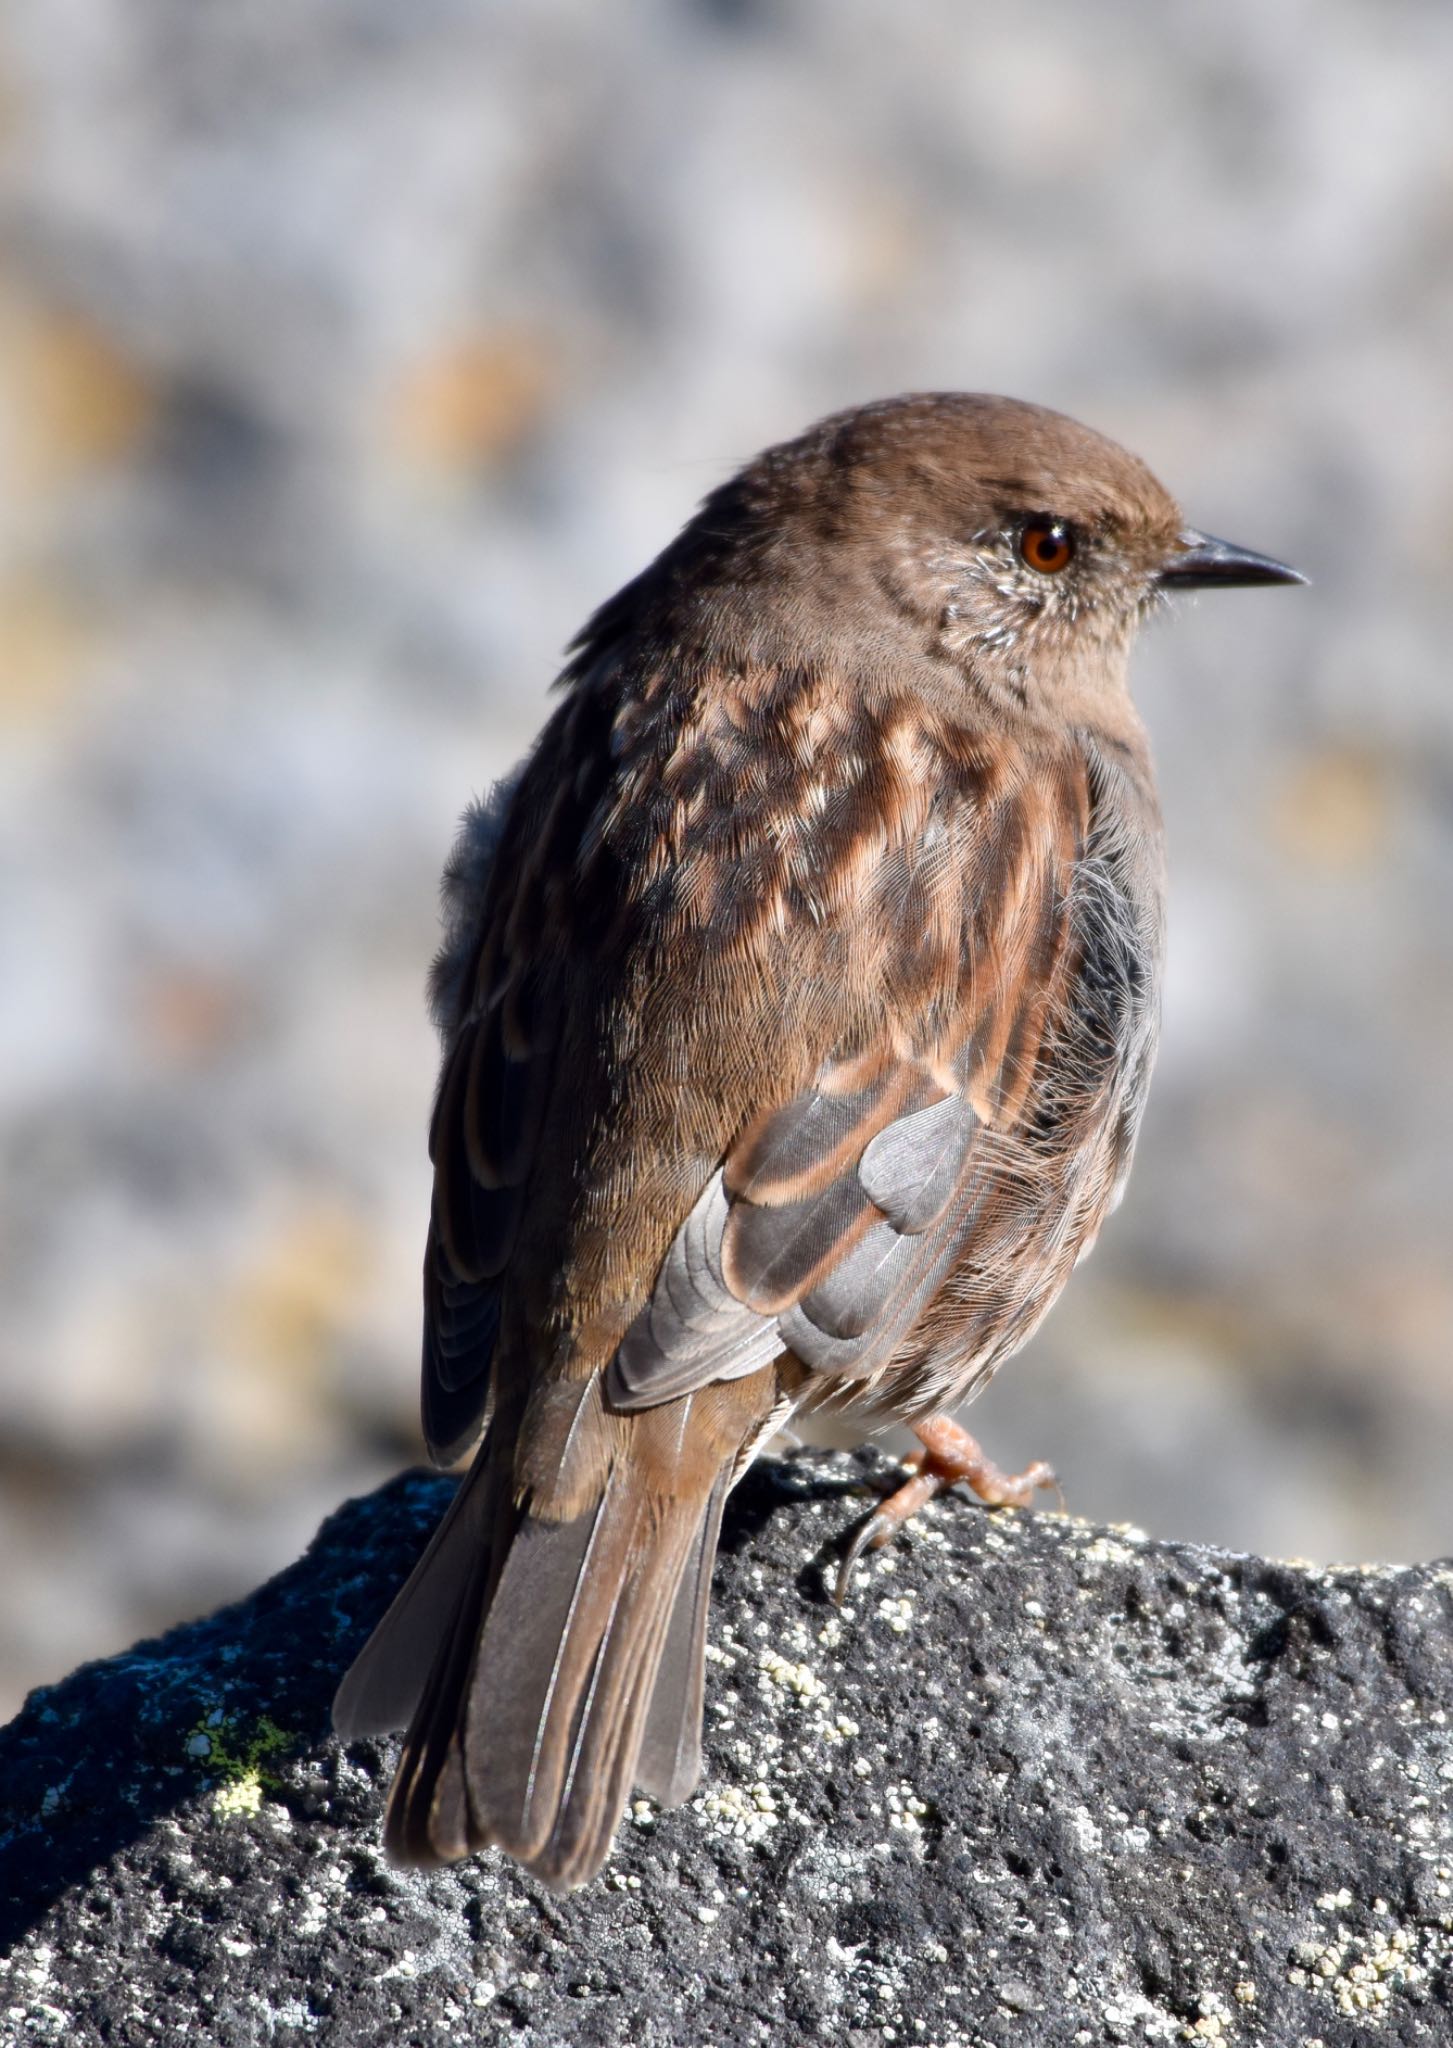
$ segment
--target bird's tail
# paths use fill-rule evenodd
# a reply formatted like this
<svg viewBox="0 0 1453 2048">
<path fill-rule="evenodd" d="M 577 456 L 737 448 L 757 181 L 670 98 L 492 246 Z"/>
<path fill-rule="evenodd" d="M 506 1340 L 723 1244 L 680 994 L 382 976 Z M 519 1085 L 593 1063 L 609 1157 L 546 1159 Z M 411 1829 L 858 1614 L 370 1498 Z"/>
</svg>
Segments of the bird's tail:
<svg viewBox="0 0 1453 2048">
<path fill-rule="evenodd" d="M 423 1557 L 342 1683 L 334 1707 L 335 1727 L 347 1739 L 408 1726 L 386 1821 L 385 1845 L 398 1863 L 428 1867 L 495 1844 L 561 1891 L 582 1884 L 601 1866 L 633 1783 L 666 1805 L 683 1801 L 698 1781 L 706 1609 L 724 1498 L 734 1472 L 731 1458 L 686 1490 L 652 1494 L 625 1458 L 610 1466 L 593 1506 L 569 1519 L 552 1519 L 517 1504 L 511 1466 L 487 1440 Z"/>
</svg>

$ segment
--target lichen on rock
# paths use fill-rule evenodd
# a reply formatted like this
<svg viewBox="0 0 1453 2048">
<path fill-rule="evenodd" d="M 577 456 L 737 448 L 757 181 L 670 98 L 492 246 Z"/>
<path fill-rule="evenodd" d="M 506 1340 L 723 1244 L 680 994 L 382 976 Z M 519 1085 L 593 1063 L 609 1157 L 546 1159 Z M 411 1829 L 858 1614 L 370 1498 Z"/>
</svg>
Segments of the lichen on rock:
<svg viewBox="0 0 1453 2048">
<path fill-rule="evenodd" d="M 1167 1544 L 1050 1515 L 989 1514 L 958 1498 L 936 1503 L 908 1536 L 857 1569 L 843 1611 L 829 1604 L 833 1544 L 859 1511 L 865 1455 L 802 1455 L 751 1474 L 732 1503 L 715 1583 L 702 1786 L 682 1809 L 632 1808 L 601 1880 L 561 1901 L 493 1854 L 427 1876 L 390 1870 L 378 1843 L 392 1744 L 336 1745 L 326 1721 L 333 1683 L 438 1518 L 452 1482 L 411 1474 L 333 1516 L 305 1557 L 247 1601 L 35 1694 L 0 1741 L 1 2039 L 263 2043 L 306 2031 L 351 2041 L 575 2043 L 775 2043 L 830 2031 L 854 2047 L 1177 2042 L 1268 2048 L 1447 2039 L 1453 1988 L 1453 1574 L 1446 1566 L 1316 1569 Z"/>
</svg>

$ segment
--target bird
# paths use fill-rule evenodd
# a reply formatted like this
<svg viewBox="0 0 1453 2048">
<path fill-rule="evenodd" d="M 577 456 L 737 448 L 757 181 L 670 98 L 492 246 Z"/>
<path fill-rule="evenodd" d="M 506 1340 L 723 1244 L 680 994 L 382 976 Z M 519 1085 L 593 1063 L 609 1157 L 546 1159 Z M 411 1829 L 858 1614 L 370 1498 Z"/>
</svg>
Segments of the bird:
<svg viewBox="0 0 1453 2048">
<path fill-rule="evenodd" d="M 865 1436 L 898 1422 L 918 1431 L 917 1469 L 859 1532 L 850 1561 L 942 1487 L 964 1477 L 989 1501 L 1026 1503 L 1049 1469 L 1002 1474 L 951 1416 L 1030 1337 L 1124 1190 L 1155 1055 L 1164 923 L 1163 833 L 1146 733 L 1127 689 L 1127 661 L 1141 621 L 1182 590 L 1306 581 L 1286 564 L 1193 530 L 1141 460 L 1058 412 L 1000 396 L 927 392 L 854 407 L 765 452 L 713 492 L 655 561 L 595 612 L 568 649 L 557 705 L 524 763 L 468 814 L 444 875 L 444 936 L 430 988 L 444 1053 L 429 1135 L 434 1187 L 424 1262 L 423 1433 L 437 1464 L 475 1456 L 422 1557 L 343 1680 L 333 1718 L 345 1740 L 406 1730 L 384 1825 L 393 1861 L 426 1869 L 494 1845 L 559 1892 L 598 1872 L 632 1790 L 679 1805 L 700 1781 L 706 1614 L 724 1499 L 760 1450 L 786 1424 L 834 1416 Z"/>
</svg>

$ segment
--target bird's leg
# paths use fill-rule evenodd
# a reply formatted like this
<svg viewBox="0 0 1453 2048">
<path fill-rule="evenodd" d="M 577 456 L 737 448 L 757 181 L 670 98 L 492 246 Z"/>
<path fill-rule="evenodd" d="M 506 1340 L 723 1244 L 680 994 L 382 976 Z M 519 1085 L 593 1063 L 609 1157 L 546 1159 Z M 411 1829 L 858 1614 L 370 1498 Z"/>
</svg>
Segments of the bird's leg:
<svg viewBox="0 0 1453 2048">
<path fill-rule="evenodd" d="M 855 1534 L 840 1567 L 835 1594 L 837 1605 L 843 1602 L 853 1567 L 865 1552 L 883 1547 L 929 1500 L 956 1483 L 963 1482 L 988 1505 L 1027 1507 L 1039 1488 L 1058 1488 L 1057 1476 L 1047 1462 L 1035 1461 L 1019 1474 L 1006 1474 L 989 1459 L 973 1436 L 948 1416 L 934 1416 L 913 1427 L 924 1448 L 906 1460 L 911 1476 L 872 1511 Z"/>
<path fill-rule="evenodd" d="M 934 1493 L 962 1480 L 989 1506 L 1031 1506 L 1035 1491 L 1059 1486 L 1056 1475 L 1048 1463 L 1037 1459 L 1017 1475 L 1006 1474 L 989 1459 L 975 1438 L 947 1415 L 933 1416 L 913 1428 L 925 1449 L 914 1456 L 914 1470 L 924 1477 L 931 1473 L 935 1478 Z"/>
</svg>

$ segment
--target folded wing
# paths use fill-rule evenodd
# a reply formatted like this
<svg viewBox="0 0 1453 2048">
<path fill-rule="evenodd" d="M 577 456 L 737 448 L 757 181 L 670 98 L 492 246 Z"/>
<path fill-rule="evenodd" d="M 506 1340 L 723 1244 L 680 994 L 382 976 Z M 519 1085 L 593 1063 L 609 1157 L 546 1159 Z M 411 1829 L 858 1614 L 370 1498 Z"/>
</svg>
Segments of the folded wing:
<svg viewBox="0 0 1453 2048">
<path fill-rule="evenodd" d="M 939 864 L 935 887 L 953 900 L 931 923 L 957 947 L 951 976 L 938 975 L 917 1017 L 886 1003 L 880 1040 L 824 1058 L 808 1090 L 748 1121 L 675 1237 L 652 1293 L 609 1368 L 605 1390 L 613 1407 L 630 1412 L 754 1370 L 776 1353 L 790 1350 L 810 1374 L 867 1382 L 882 1370 L 954 1266 L 970 1252 L 981 1216 L 1003 1217 L 1007 1184 L 1033 1135 L 1034 1081 L 1047 1033 L 1064 1006 L 1071 953 L 1073 868 L 1087 828 L 1084 779 L 1070 769 L 998 811 L 963 819 L 953 866 Z"/>
</svg>

